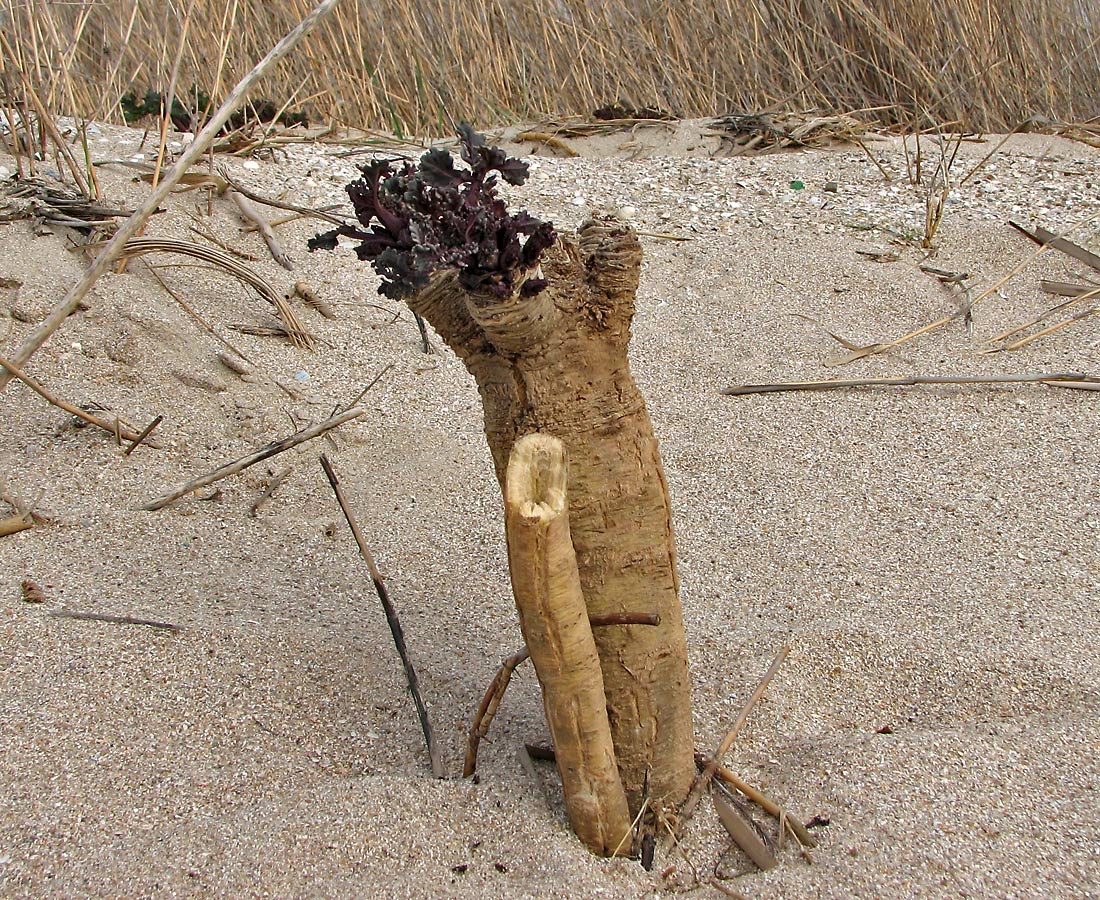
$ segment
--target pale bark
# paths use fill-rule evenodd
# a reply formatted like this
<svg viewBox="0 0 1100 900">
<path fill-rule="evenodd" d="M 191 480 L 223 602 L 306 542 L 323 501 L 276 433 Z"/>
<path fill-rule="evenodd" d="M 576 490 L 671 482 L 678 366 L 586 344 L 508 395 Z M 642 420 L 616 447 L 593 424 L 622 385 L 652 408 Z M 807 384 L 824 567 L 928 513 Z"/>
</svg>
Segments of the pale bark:
<svg viewBox="0 0 1100 900">
<path fill-rule="evenodd" d="M 596 219 L 582 225 L 575 240 L 564 236 L 544 254 L 541 269 L 550 286 L 533 297 L 498 298 L 464 292 L 453 274 L 443 274 L 409 302 L 412 309 L 426 318 L 475 376 L 483 402 L 486 434 L 499 480 L 504 486 L 507 462 L 516 439 L 538 431 L 561 439 L 570 458 L 569 514 L 581 585 L 590 617 L 618 613 L 655 613 L 661 625 L 600 628 L 595 636 L 602 667 L 610 721 L 619 767 L 632 811 L 639 808 L 647 778 L 652 801 L 673 807 L 685 798 L 694 777 L 690 689 L 667 486 L 647 410 L 631 374 L 626 355 L 642 253 L 633 231 L 616 220 Z"/>
<path fill-rule="evenodd" d="M 582 591 L 570 533 L 567 506 L 567 462 L 561 442 L 547 435 L 530 434 L 515 443 L 507 470 L 505 493 L 506 522 L 511 579 L 522 631 L 540 684 L 571 826 L 578 836 L 595 853 L 605 856 L 632 849 L 630 837 L 632 820 L 618 769 L 609 723 L 599 659 Z"/>
</svg>

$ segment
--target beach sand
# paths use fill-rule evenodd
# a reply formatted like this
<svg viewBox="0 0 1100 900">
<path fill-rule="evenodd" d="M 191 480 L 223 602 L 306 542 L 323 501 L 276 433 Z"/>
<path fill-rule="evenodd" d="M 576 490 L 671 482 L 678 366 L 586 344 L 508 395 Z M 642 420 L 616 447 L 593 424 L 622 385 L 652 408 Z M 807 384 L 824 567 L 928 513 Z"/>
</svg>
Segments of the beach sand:
<svg viewBox="0 0 1100 900">
<path fill-rule="evenodd" d="M 623 208 L 641 232 L 645 255 L 631 358 L 662 448 L 674 508 L 699 749 L 713 751 L 780 647 L 791 653 L 725 761 L 803 821 L 818 820 L 812 863 L 787 843 L 774 870 L 750 873 L 705 802 L 680 849 L 661 852 L 651 873 L 634 861 L 593 859 L 569 832 L 554 767 L 537 762 L 534 778 L 518 761 L 523 742 L 548 739 L 533 672 L 520 668 L 481 751 L 478 784 L 459 778 L 469 720 L 500 662 L 522 645 L 508 584 L 501 506 L 472 379 L 446 347 L 426 355 L 410 313 L 376 294 L 377 278 L 349 251 L 307 254 L 304 242 L 324 225 L 302 220 L 279 228 L 296 270 L 279 269 L 227 199 L 177 193 L 146 234 L 195 240 L 192 222 L 257 257 L 249 265 L 285 293 L 300 279 L 335 309 L 335 320 L 295 307 L 320 343 L 315 353 L 229 327 L 273 322 L 267 304 L 224 273 L 178 256 L 150 256 L 167 284 L 253 362 L 245 379 L 217 361 L 225 347 L 195 323 L 139 260 L 100 281 L 81 310 L 25 366 L 57 396 L 141 427 L 160 414 L 157 443 L 125 456 L 109 434 L 83 427 L 16 381 L 0 397 L 0 480 L 50 522 L 0 539 L 0 890 L 2 898 L 651 898 L 673 890 L 720 898 L 712 879 L 749 898 L 1100 898 L 1100 486 L 1098 394 L 1039 384 L 946 385 L 723 397 L 727 385 L 839 377 L 1100 372 L 1097 320 L 1087 318 L 1014 352 L 983 354 L 988 339 L 1060 302 L 1040 290 L 1040 279 L 1080 282 L 1089 269 L 1059 252 L 1044 252 L 1007 225 L 1011 217 L 1100 248 L 1099 150 L 1057 137 L 1016 135 L 951 196 L 931 253 L 920 249 L 927 189 L 910 184 L 899 138 L 867 141 L 890 183 L 859 146 L 724 158 L 700 122 L 574 140 L 579 158 L 537 155 L 529 184 L 510 191 L 512 202 L 571 231 L 593 207 Z M 10 354 L 79 277 L 83 259 L 24 219 L 0 227 L 0 353 Z M 330 145 L 292 145 L 273 159 L 224 161 L 254 190 L 315 206 L 339 201 L 358 161 Z M 404 678 L 369 577 L 317 461 L 330 456 L 399 611 L 449 776 L 433 780 Z M 153 513 L 140 507 L 189 479 L 329 416 L 386 369 L 362 401 L 366 416 Z M 919 265 L 965 274 L 974 312 L 882 354 L 843 366 L 824 365 L 853 345 L 890 341 L 958 310 L 963 299 Z M 101 126 L 91 145 L 96 159 L 152 155 L 140 132 Z M 103 167 L 98 172 L 109 201 L 135 207 L 149 191 L 127 168 Z M 951 172 L 959 183 L 997 144 L 965 141 Z M 170 622 L 179 630 L 70 618 L 64 610 Z M 22 600 L 24 578 L 40 586 L 45 603 Z M 252 512 L 266 486 L 289 467 L 273 495 Z M 926 140 L 924 165 L 935 165 L 940 150 Z"/>
</svg>

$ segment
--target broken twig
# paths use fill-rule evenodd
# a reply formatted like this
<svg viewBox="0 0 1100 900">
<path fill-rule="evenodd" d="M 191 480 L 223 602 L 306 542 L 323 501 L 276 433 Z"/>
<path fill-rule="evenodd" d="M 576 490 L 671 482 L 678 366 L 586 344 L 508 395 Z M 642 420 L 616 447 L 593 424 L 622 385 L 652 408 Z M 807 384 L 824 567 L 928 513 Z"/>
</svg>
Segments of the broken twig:
<svg viewBox="0 0 1100 900">
<path fill-rule="evenodd" d="M 468 738 L 467 752 L 464 764 L 463 778 L 475 775 L 479 742 L 486 736 L 516 667 L 529 658 L 528 649 L 524 647 L 513 655 L 505 659 L 486 692 L 475 715 Z M 656 626 L 660 624 L 660 615 L 641 613 L 614 613 L 605 615 L 589 616 L 589 623 L 591 628 L 627 625 L 641 625 Z M 552 748 L 541 751 L 529 745 L 527 749 L 533 758 L 557 760 Z"/>
<path fill-rule="evenodd" d="M 161 238 L 143 238 L 128 241 L 119 253 L 120 257 L 128 258 L 155 252 L 178 253 L 213 264 L 255 289 L 260 295 L 274 306 L 279 317 L 285 325 L 286 334 L 297 347 L 313 350 L 316 346 L 315 341 L 286 300 L 264 279 L 249 267 L 220 251 L 194 242 Z"/>
<path fill-rule="evenodd" d="M 1100 382 L 1100 377 L 1079 373 L 1038 373 L 1029 374 L 994 376 L 916 376 L 843 380 L 827 380 L 807 382 L 788 382 L 771 384 L 730 386 L 720 392 L 725 395 L 732 396 L 802 390 L 815 391 L 857 387 L 882 386 L 914 386 L 918 385 L 959 384 L 1041 383 L 1054 384 L 1060 382 Z"/>
<path fill-rule="evenodd" d="M 1043 245 L 1030 257 L 1020 262 L 1001 278 L 987 288 L 957 311 L 895 339 L 886 342 L 873 344 L 845 356 L 827 361 L 826 365 L 831 367 L 848 364 L 881 353 L 899 346 L 937 329 L 955 320 L 971 316 L 976 307 L 1022 271 L 1039 255 L 1052 248 L 1063 249 L 1064 237 L 1096 219 L 1100 213 L 1093 215 L 1071 227 L 1061 236 L 1054 235 L 1049 232 L 1042 232 L 1051 238 L 1041 240 L 1017 223 L 1009 223 L 1033 240 Z"/>
<path fill-rule="evenodd" d="M 51 616 L 116 624 L 139 625 L 167 631 L 176 632 L 180 631 L 180 626 L 160 621 L 134 617 L 92 612 L 77 611 L 63 608 L 52 612 Z"/>
<path fill-rule="evenodd" d="M 501 666 L 486 692 L 476 713 L 469 733 L 467 748 L 462 777 L 469 778 L 475 774 L 480 741 L 487 735 L 491 722 L 497 712 L 515 668 L 530 657 L 526 646 L 503 661 Z"/>
<path fill-rule="evenodd" d="M 136 441 L 141 436 L 118 426 L 118 421 L 110 422 L 92 415 L 84 410 L 63 401 L 56 397 L 14 363 L 0 356 L 0 369 L 5 369 L 53 405 L 90 424 L 95 425 L 113 436 L 119 436 L 127 440 Z"/>
<path fill-rule="evenodd" d="M 129 456 L 139 445 L 143 443 L 158 425 L 162 422 L 164 417 L 158 414 L 146 427 L 131 443 L 124 452 L 124 456 Z"/>
<path fill-rule="evenodd" d="M 255 207 L 250 199 L 238 191 L 230 190 L 229 195 L 237 207 L 242 217 L 255 225 L 266 243 L 271 254 L 276 263 L 288 270 L 292 270 L 293 266 L 283 246 L 271 226 Z"/>
<path fill-rule="evenodd" d="M 266 446 L 255 452 L 225 465 L 207 474 L 186 483 L 170 493 L 147 504 L 141 508 L 151 511 L 161 509 L 184 496 L 210 484 L 241 471 L 268 458 L 321 435 L 346 422 L 364 415 L 367 410 L 356 407 Z"/>
<path fill-rule="evenodd" d="M 736 739 L 756 704 L 761 698 L 788 654 L 790 649 L 784 645 L 777 653 L 773 661 L 714 754 L 698 777 L 681 811 L 681 830 L 689 819 L 702 796 L 708 787 L 724 757 Z"/>
<path fill-rule="evenodd" d="M 289 466 L 273 476 L 264 490 L 250 508 L 250 516 L 256 519 L 260 507 L 271 497 L 284 480 L 292 471 L 293 467 Z"/>
<path fill-rule="evenodd" d="M 410 659 L 399 619 L 372 555 L 346 501 L 335 472 L 327 457 L 322 454 L 320 458 L 321 464 L 352 532 L 362 557 L 367 564 L 375 588 L 383 607 L 389 628 L 402 663 L 409 689 L 415 704 L 429 754 L 433 776 L 440 779 L 445 776 L 439 751 L 428 717 L 428 713 L 420 693 L 417 676 Z"/>
</svg>

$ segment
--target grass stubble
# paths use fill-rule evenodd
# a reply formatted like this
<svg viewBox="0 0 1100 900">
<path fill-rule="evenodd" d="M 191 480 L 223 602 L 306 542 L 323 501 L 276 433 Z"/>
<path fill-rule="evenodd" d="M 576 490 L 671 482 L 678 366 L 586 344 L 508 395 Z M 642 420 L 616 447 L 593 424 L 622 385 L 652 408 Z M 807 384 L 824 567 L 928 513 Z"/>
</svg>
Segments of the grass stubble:
<svg viewBox="0 0 1100 900">
<path fill-rule="evenodd" d="M 1077 0 L 780 0 L 764 4 L 753 0 L 547 0 L 535 4 L 513 0 L 418 0 L 343 0 L 312 37 L 265 80 L 264 92 L 286 107 L 306 110 L 314 121 L 417 135 L 448 134 L 458 119 L 487 124 L 535 120 L 550 115 L 585 115 L 608 103 L 658 108 L 678 117 L 697 117 L 783 106 L 839 112 L 873 110 L 879 124 L 917 131 L 930 120 L 980 132 L 1006 132 L 1026 121 L 1093 124 L 1100 78 L 1100 17 Z M 197 100 L 200 89 L 215 104 L 264 52 L 309 12 L 309 0 L 167 0 L 166 4 L 124 0 L 57 4 L 39 0 L 0 0 L 0 25 L 11 48 L 0 76 L 3 109 L 23 105 L 30 86 L 50 111 L 89 120 L 122 122 L 121 96 L 155 90 Z"/>
</svg>

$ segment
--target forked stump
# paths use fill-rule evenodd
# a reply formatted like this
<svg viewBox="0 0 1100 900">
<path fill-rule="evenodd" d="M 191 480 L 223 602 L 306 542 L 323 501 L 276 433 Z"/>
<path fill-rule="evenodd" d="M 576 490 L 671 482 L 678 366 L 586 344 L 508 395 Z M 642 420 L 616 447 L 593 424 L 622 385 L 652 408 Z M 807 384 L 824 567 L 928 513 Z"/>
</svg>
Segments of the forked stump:
<svg viewBox="0 0 1100 900">
<path fill-rule="evenodd" d="M 522 631 L 541 686 L 571 827 L 592 852 L 607 856 L 619 851 L 631 852 L 628 837 L 632 824 L 626 794 L 620 778 L 607 713 L 602 672 L 582 591 L 570 532 L 566 493 L 567 462 L 562 442 L 548 435 L 530 434 L 515 443 L 508 462 L 505 492 L 506 525 L 511 579 Z"/>
</svg>

